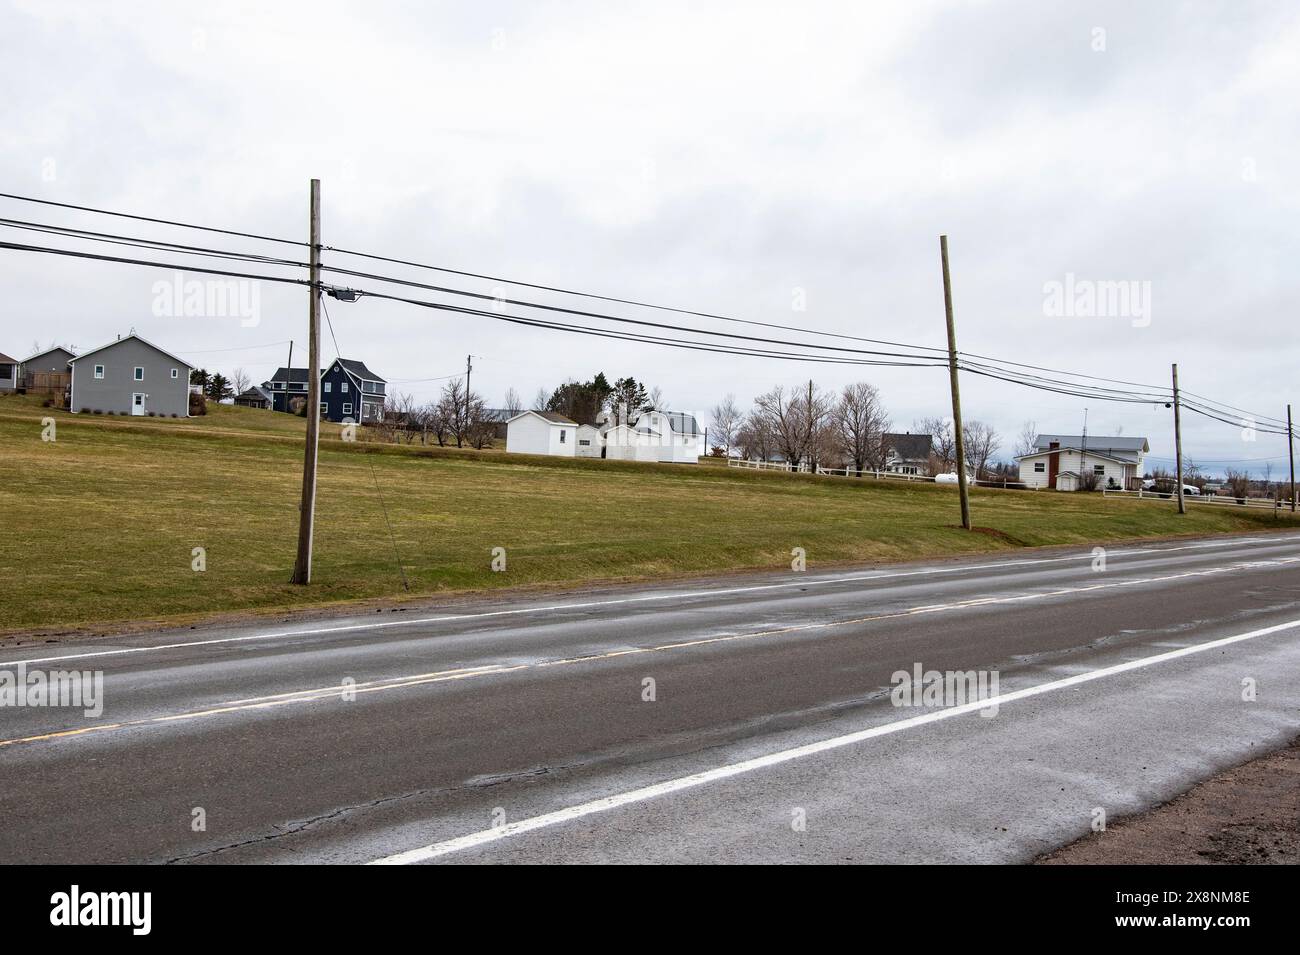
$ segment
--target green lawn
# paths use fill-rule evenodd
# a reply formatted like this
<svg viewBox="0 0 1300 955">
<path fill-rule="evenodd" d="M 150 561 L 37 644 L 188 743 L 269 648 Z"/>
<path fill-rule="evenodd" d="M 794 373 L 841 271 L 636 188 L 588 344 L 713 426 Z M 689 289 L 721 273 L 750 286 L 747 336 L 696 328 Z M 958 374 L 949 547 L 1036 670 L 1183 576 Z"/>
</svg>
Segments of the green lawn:
<svg viewBox="0 0 1300 955">
<path fill-rule="evenodd" d="M 277 609 L 403 594 L 383 511 L 385 506 L 414 595 L 757 568 L 788 569 L 792 547 L 806 548 L 809 570 L 835 562 L 888 560 L 1013 549 L 1022 546 L 1254 530 L 1296 525 L 1264 513 L 1204 507 L 1180 518 L 1171 504 L 1115 500 L 1093 495 L 977 490 L 972 498 L 975 523 L 996 533 L 964 533 L 957 527 L 956 489 L 931 485 L 747 472 L 724 468 L 527 458 L 507 454 L 343 443 L 333 425 L 325 430 L 320 461 L 314 583 L 307 589 L 286 584 L 294 560 L 303 420 L 269 412 L 223 407 L 204 418 L 183 420 L 74 415 L 42 409 L 34 398 L 0 397 L 0 612 L 0 631 L 100 628 L 141 620 L 189 621 L 221 611 Z M 506 548 L 507 572 L 489 570 L 493 547 Z M 56 418 L 57 441 L 41 441 L 41 417 Z M 193 547 L 206 548 L 207 571 L 191 570 Z"/>
</svg>

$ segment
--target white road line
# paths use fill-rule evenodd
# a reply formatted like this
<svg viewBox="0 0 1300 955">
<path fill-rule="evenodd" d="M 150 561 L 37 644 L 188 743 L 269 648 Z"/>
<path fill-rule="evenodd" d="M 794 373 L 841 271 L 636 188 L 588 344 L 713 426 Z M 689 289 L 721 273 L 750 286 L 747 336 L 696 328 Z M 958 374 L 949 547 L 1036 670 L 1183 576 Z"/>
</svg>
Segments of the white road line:
<svg viewBox="0 0 1300 955">
<path fill-rule="evenodd" d="M 1008 561 L 977 565 L 965 565 L 863 575 L 827 577 L 713 590 L 677 591 L 598 601 L 590 601 L 463 614 L 454 614 L 309 629 L 266 632 L 242 636 L 96 651 L 32 658 L 19 658 L 0 661 L 0 667 L 150 652 L 292 637 L 298 637 L 450 622 L 464 622 L 497 617 L 605 607 L 655 601 L 713 597 L 774 590 L 870 581 L 1087 560 L 1092 561 L 1093 555 L 1089 553 L 1061 557 Z M 1151 548 L 1109 552 L 1109 558 L 1147 555 L 1219 547 L 1262 543 L 1278 545 L 1295 543 L 1292 534 L 1274 539 L 1254 538 L 1202 542 L 1165 548 Z"/>
<path fill-rule="evenodd" d="M 373 860 L 370 865 L 401 865 L 423 862 L 606 811 L 641 802 L 788 762 L 996 706 L 1079 685 L 1095 680 L 1291 629 L 1300 626 L 1300 618 L 1292 621 L 1098 669 L 1016 691 L 784 750 L 577 805 Z"/>
</svg>

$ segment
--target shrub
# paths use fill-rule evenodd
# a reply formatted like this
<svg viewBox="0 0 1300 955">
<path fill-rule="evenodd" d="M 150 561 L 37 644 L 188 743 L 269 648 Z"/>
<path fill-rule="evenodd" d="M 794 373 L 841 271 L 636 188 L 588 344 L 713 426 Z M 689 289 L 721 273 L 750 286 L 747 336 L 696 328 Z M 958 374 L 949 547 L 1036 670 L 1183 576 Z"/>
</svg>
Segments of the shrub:
<svg viewBox="0 0 1300 955">
<path fill-rule="evenodd" d="M 205 396 L 201 395 L 191 394 L 189 397 L 189 414 L 195 416 L 206 415 L 206 408 L 207 402 Z"/>
<path fill-rule="evenodd" d="M 102 409 L 95 409 L 93 412 L 94 415 L 102 415 L 103 413 Z"/>
</svg>

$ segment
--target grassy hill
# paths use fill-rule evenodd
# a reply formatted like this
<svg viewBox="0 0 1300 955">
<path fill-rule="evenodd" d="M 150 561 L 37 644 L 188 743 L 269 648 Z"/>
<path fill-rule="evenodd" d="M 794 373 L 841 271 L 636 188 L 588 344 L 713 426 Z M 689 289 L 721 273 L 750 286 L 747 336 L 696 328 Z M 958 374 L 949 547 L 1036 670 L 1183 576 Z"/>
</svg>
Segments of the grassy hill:
<svg viewBox="0 0 1300 955">
<path fill-rule="evenodd" d="M 959 530 L 954 487 L 740 471 L 736 469 L 537 458 L 486 452 L 342 442 L 333 424 L 322 430 L 313 585 L 304 588 L 287 585 L 295 549 L 304 421 L 287 415 L 223 406 L 202 418 L 183 420 L 75 415 L 50 411 L 29 397 L 0 396 L 0 632 L 108 627 L 130 621 L 188 622 L 221 611 L 277 609 L 403 595 L 393 540 L 415 595 L 745 569 L 788 569 L 792 547 L 805 547 L 810 570 L 836 562 L 863 562 L 1006 550 L 1026 546 L 1263 529 L 1297 525 L 1265 513 L 1203 507 L 1179 518 L 1171 504 L 1115 500 L 1093 495 L 977 490 L 972 498 L 975 522 L 991 532 L 968 534 Z M 508 571 L 490 571 L 492 548 L 506 548 Z M 56 419 L 57 441 L 42 441 L 42 416 Z M 190 569 L 195 546 L 206 549 L 206 572 Z"/>
</svg>

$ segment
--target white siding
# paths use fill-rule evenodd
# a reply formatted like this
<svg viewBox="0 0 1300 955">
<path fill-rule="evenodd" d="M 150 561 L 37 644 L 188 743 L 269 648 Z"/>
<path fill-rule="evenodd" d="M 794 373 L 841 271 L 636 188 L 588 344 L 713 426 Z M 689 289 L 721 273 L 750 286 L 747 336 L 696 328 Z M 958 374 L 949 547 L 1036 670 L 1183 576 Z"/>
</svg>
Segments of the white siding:
<svg viewBox="0 0 1300 955">
<path fill-rule="evenodd" d="M 581 425 L 577 428 L 575 453 L 577 457 L 596 458 L 601 458 L 602 439 L 599 429 L 590 425 Z"/>
<path fill-rule="evenodd" d="M 534 413 L 526 413 L 507 423 L 507 443 L 506 448 L 507 452 L 574 457 L 576 445 L 576 425 L 552 422 Z"/>
<path fill-rule="evenodd" d="M 1107 487 L 1111 478 L 1119 489 L 1126 489 L 1131 475 L 1135 473 L 1133 465 L 1105 459 L 1092 455 L 1085 454 L 1081 456 L 1077 451 L 1064 449 L 1055 453 L 1059 454 L 1058 472 L 1095 473 L 1099 488 Z M 1023 458 L 1019 462 L 1020 482 L 1029 487 L 1048 487 L 1051 451 Z M 1035 465 L 1042 465 L 1042 471 L 1036 470 Z"/>
</svg>

